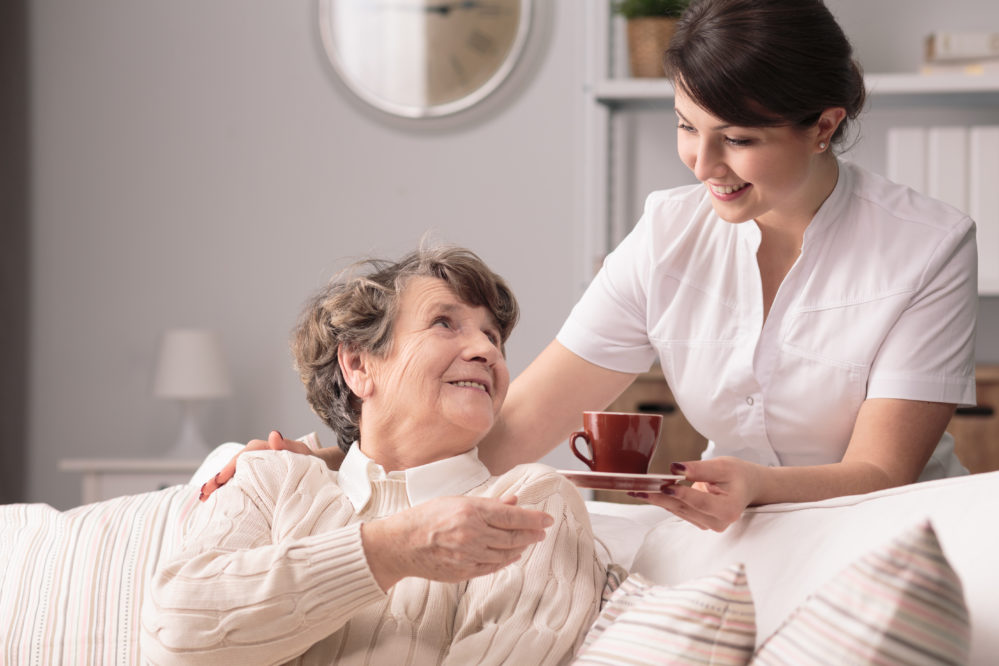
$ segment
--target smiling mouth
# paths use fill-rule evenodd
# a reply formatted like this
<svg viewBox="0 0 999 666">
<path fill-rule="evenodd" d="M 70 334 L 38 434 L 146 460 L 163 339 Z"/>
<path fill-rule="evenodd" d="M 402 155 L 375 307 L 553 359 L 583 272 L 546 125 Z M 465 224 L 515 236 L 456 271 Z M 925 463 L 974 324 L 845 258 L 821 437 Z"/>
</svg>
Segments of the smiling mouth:
<svg viewBox="0 0 999 666">
<path fill-rule="evenodd" d="M 488 394 L 489 392 L 488 388 L 485 384 L 473 381 L 462 380 L 462 381 L 449 382 L 450 384 L 461 387 L 472 388 L 478 389 Z"/>
<path fill-rule="evenodd" d="M 749 186 L 749 183 L 744 183 L 737 185 L 721 185 L 709 184 L 709 186 L 713 192 L 719 195 L 728 195 L 739 191 Z"/>
</svg>

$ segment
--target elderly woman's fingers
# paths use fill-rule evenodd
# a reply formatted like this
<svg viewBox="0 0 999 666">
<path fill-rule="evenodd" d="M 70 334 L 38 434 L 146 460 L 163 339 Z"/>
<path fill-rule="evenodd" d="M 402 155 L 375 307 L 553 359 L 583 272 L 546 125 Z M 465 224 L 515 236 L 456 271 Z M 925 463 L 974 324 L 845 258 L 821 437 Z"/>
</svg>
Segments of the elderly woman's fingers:
<svg viewBox="0 0 999 666">
<path fill-rule="evenodd" d="M 450 537 L 459 539 L 464 538 L 476 540 L 479 546 L 496 551 L 514 551 L 518 553 L 528 546 L 544 538 L 544 530 L 553 524 L 553 518 L 544 512 L 515 506 L 516 496 L 506 496 L 498 501 L 480 498 L 478 502 L 461 504 L 454 518 L 462 523 Z"/>
<path fill-rule="evenodd" d="M 412 576 L 447 582 L 457 582 L 496 571 L 519 559 L 525 549 L 544 538 L 544 528 L 552 524 L 552 518 L 543 512 L 518 507 L 496 499 L 467 497 L 446 497 L 436 499 L 383 519 L 366 523 L 362 528 L 362 541 L 372 572 L 382 588 L 386 589 L 403 577 Z"/>
<path fill-rule="evenodd" d="M 553 519 L 546 512 L 522 508 L 516 505 L 517 497 L 508 495 L 503 497 L 498 501 L 487 501 L 476 506 L 486 523 L 491 526 L 501 530 L 523 530 L 542 531 L 553 524 Z"/>
</svg>

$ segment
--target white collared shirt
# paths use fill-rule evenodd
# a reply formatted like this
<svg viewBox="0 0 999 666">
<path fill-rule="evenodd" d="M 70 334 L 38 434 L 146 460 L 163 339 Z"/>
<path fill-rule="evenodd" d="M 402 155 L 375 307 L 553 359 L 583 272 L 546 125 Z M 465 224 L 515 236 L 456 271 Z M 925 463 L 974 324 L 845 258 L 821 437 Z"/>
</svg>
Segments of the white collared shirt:
<svg viewBox="0 0 999 666">
<path fill-rule="evenodd" d="M 343 461 L 338 472 L 338 483 L 345 493 L 356 511 L 361 512 L 372 496 L 372 482 L 386 479 L 405 480 L 406 491 L 411 507 L 438 497 L 463 495 L 486 481 L 491 476 L 488 470 L 478 458 L 476 448 L 456 456 L 400 471 L 386 472 L 382 466 L 371 459 L 361 451 L 358 443 L 354 441 Z"/>
<path fill-rule="evenodd" d="M 710 441 L 704 457 L 730 455 L 766 465 L 815 465 L 841 461 L 862 402 L 868 398 L 896 398 L 974 405 L 974 337 L 977 306 L 977 256 L 974 224 L 964 213 L 842 161 L 838 183 L 806 229 L 800 256 L 783 281 L 764 322 L 761 282 L 756 255 L 762 236 L 756 223 L 731 224 L 715 215 L 703 184 L 652 193 L 635 229 L 608 258 L 557 336 L 563 345 L 586 360 L 620 372 L 643 372 L 657 359 L 683 414 Z M 924 478 L 961 474 L 948 434 L 924 472 Z"/>
</svg>

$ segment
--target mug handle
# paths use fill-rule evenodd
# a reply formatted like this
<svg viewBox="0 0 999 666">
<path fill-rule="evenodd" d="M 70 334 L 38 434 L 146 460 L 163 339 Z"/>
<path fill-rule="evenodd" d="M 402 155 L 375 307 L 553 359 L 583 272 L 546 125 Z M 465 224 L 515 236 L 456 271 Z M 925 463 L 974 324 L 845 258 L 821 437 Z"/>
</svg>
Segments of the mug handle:
<svg viewBox="0 0 999 666">
<path fill-rule="evenodd" d="M 595 464 L 594 460 L 586 457 L 577 449 L 576 443 L 578 438 L 582 438 L 587 444 L 587 445 L 592 453 L 592 446 L 588 434 L 584 431 L 575 431 L 570 436 L 570 447 L 573 453 L 592 470 Z"/>
</svg>

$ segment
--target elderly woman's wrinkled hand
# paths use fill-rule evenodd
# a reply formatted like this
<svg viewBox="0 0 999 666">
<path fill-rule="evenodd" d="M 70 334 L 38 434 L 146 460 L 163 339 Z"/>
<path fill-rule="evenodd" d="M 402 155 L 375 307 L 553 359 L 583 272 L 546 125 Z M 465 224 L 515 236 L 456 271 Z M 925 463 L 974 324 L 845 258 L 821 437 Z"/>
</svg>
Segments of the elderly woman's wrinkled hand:
<svg viewBox="0 0 999 666">
<path fill-rule="evenodd" d="M 665 509 L 702 529 L 720 532 L 739 519 L 744 511 L 754 500 L 757 494 L 758 478 L 758 466 L 739 459 L 728 457 L 721 457 L 713 459 L 672 464 L 671 473 L 684 474 L 691 485 L 665 485 L 660 493 L 640 494 L 642 498 Z"/>
<path fill-rule="evenodd" d="M 332 468 L 330 459 L 320 453 L 314 452 L 303 442 L 285 439 L 279 431 L 271 431 L 267 440 L 256 439 L 251 441 L 235 456 L 211 479 L 201 487 L 199 498 L 203 502 L 216 490 L 227 483 L 234 475 L 238 458 L 243 453 L 248 451 L 271 450 L 279 451 L 283 450 L 301 454 L 314 455 L 323 459 Z M 344 455 L 338 449 L 334 449 L 337 455 L 333 463 L 337 465 Z"/>
<path fill-rule="evenodd" d="M 403 578 L 413 576 L 445 582 L 458 582 L 497 571 L 518 560 L 528 546 L 544 539 L 545 529 L 553 524 L 553 518 L 544 512 L 518 507 L 514 496 L 506 496 L 501 499 L 469 497 L 444 497 L 435 499 L 389 517 L 363 524 L 362 541 L 373 575 L 384 591 Z"/>
</svg>

